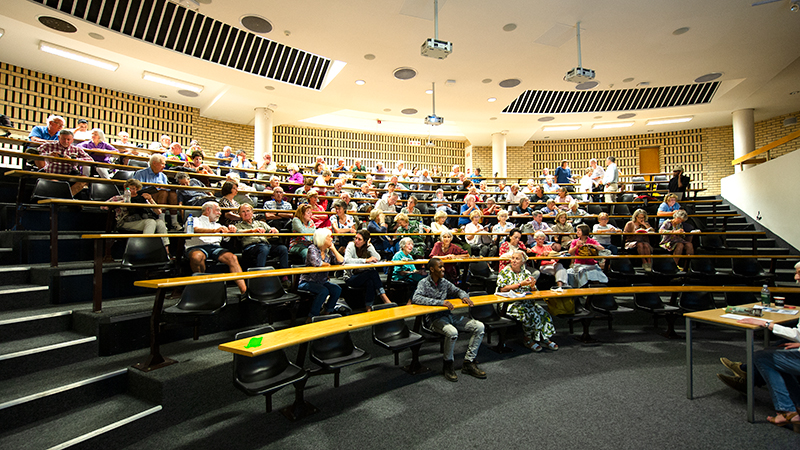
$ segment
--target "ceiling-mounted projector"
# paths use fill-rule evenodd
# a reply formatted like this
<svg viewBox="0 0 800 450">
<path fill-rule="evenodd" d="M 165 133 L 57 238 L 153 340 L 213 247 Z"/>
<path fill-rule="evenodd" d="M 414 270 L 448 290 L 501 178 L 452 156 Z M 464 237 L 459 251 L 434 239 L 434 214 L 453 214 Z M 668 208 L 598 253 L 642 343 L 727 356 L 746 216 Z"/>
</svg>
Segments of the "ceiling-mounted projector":
<svg viewBox="0 0 800 450">
<path fill-rule="evenodd" d="M 438 59 L 445 59 L 452 51 L 452 43 L 431 38 L 429 38 L 421 45 L 421 55 Z"/>
<path fill-rule="evenodd" d="M 595 77 L 595 71 L 593 70 L 580 67 L 572 69 L 568 71 L 564 77 L 564 80 L 575 83 L 581 83 L 593 80 Z"/>
<path fill-rule="evenodd" d="M 444 118 L 433 114 L 432 115 L 426 116 L 424 122 L 427 125 L 437 126 L 443 124 L 444 120 Z"/>
</svg>

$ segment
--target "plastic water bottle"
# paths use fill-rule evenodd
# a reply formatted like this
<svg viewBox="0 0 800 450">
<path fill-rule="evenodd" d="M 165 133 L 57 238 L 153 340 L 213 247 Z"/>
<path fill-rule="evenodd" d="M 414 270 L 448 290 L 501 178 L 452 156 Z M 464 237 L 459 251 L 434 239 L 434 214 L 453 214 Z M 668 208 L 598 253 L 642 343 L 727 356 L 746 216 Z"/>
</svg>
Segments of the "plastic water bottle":
<svg viewBox="0 0 800 450">
<path fill-rule="evenodd" d="M 186 224 L 186 233 L 190 234 L 194 234 L 193 218 L 191 214 L 188 217 Z"/>
<path fill-rule="evenodd" d="M 771 306 L 770 305 L 770 292 L 767 285 L 765 284 L 764 284 L 761 291 L 761 300 L 762 306 L 767 307 Z"/>
<path fill-rule="evenodd" d="M 130 203 L 131 201 L 131 193 L 129 188 L 127 187 L 126 186 L 125 191 L 123 194 L 123 201 L 126 203 Z"/>
</svg>

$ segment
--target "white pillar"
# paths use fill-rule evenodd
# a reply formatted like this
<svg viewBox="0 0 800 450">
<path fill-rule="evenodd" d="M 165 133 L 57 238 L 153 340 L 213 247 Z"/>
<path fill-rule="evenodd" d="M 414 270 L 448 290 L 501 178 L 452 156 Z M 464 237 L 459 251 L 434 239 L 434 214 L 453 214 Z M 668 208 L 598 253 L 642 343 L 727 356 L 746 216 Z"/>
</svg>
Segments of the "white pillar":
<svg viewBox="0 0 800 450">
<path fill-rule="evenodd" d="M 273 117 L 272 119 L 273 110 L 265 107 L 255 108 L 254 133 L 254 161 L 260 164 L 263 159 L 263 155 L 267 153 L 272 155 L 273 151 Z M 275 160 L 273 154 L 273 161 Z"/>
<path fill-rule="evenodd" d="M 506 133 L 501 132 L 492 134 L 492 173 L 484 175 L 488 178 L 494 177 L 496 172 L 498 177 L 507 177 L 507 156 Z"/>
<path fill-rule="evenodd" d="M 471 143 L 467 142 L 465 146 L 465 157 L 464 172 L 468 167 L 474 174 L 473 151 L 473 147 Z"/>
<path fill-rule="evenodd" d="M 732 114 L 734 149 L 734 159 L 741 157 L 755 150 L 754 123 L 754 109 L 735 110 Z M 740 165 L 735 165 L 735 173 L 740 171 Z M 743 167 L 748 168 L 754 166 L 751 164 L 747 164 Z"/>
</svg>

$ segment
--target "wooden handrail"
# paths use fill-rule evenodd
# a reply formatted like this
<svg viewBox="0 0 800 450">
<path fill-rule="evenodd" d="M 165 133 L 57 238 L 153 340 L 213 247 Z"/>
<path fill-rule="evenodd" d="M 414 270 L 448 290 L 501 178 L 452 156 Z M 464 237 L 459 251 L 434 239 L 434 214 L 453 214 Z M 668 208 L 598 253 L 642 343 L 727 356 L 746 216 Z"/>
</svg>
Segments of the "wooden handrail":
<svg viewBox="0 0 800 450">
<path fill-rule="evenodd" d="M 747 154 L 731 161 L 732 166 L 745 163 L 752 158 L 753 158 L 770 150 L 800 137 L 800 130 L 796 131 L 778 139 Z"/>
</svg>

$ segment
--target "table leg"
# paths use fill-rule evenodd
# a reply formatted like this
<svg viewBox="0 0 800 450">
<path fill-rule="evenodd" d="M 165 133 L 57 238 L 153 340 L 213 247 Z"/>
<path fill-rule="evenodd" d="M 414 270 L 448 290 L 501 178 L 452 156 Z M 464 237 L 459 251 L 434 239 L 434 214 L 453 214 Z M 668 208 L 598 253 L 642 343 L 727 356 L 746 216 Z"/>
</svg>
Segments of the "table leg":
<svg viewBox="0 0 800 450">
<path fill-rule="evenodd" d="M 161 320 L 161 314 L 166 292 L 164 289 L 159 288 L 156 292 L 156 296 L 154 303 L 153 311 L 151 315 L 150 348 L 150 353 L 145 362 L 134 364 L 134 368 L 147 372 L 171 365 L 177 361 L 162 356 L 160 352 L 160 347 L 159 336 Z"/>
<path fill-rule="evenodd" d="M 58 206 L 55 202 L 50 204 L 51 212 L 50 216 L 51 220 L 50 241 L 50 267 L 58 267 Z"/>
<path fill-rule="evenodd" d="M 105 241 L 104 239 L 95 239 L 94 244 L 94 262 L 93 285 L 93 312 L 101 312 L 102 308 L 102 288 L 103 266 L 103 261 L 104 257 L 103 252 Z"/>
<path fill-rule="evenodd" d="M 685 343 L 686 351 L 687 385 L 687 399 L 693 399 L 693 372 L 692 368 L 693 363 L 692 346 L 692 326 L 690 317 L 686 317 L 685 333 L 686 345 Z"/>
<path fill-rule="evenodd" d="M 753 364 L 754 334 L 754 329 L 746 329 L 746 353 L 747 375 L 747 422 L 754 423 L 754 400 L 753 396 L 754 386 L 754 371 L 756 370 Z"/>
</svg>

